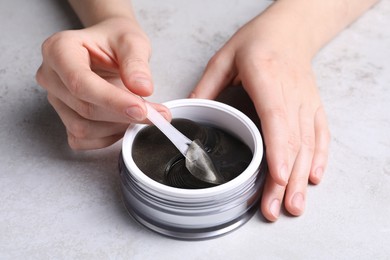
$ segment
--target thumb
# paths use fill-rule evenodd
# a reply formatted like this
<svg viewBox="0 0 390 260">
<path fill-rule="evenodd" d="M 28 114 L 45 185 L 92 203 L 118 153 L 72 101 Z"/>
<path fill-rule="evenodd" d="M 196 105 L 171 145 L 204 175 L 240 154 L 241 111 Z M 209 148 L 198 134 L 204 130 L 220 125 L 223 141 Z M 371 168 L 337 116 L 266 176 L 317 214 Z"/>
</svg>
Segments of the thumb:
<svg viewBox="0 0 390 260">
<path fill-rule="evenodd" d="M 121 41 L 117 49 L 117 56 L 121 78 L 125 86 L 132 92 L 137 95 L 144 96 L 150 96 L 153 92 L 153 83 L 151 74 L 149 66 L 149 59 L 151 54 L 151 50 L 150 45 L 146 37 L 134 37 L 133 35 L 130 37 L 124 37 L 125 39 Z"/>
</svg>

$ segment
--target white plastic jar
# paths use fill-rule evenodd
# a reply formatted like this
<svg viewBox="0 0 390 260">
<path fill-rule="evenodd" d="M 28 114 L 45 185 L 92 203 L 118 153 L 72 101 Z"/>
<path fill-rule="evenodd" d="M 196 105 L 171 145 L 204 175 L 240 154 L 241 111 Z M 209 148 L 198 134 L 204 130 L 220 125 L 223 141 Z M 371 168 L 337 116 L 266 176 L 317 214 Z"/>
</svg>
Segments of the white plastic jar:
<svg viewBox="0 0 390 260">
<path fill-rule="evenodd" d="M 251 218 L 258 208 L 260 195 L 265 176 L 263 158 L 264 153 L 262 138 L 258 129 L 255 125 L 245 114 L 230 106 L 216 101 L 200 99 L 181 99 L 164 103 L 171 111 L 173 118 L 186 118 L 201 124 L 217 127 L 237 137 L 251 149 L 253 157 L 247 168 L 239 175 L 231 181 L 214 187 L 199 189 L 183 189 L 167 186 L 151 179 L 138 168 L 132 157 L 132 146 L 137 134 L 145 125 L 131 125 L 126 132 L 122 144 L 122 150 L 119 163 L 123 197 L 124 204 L 131 215 L 139 222 L 148 228 L 163 235 L 184 240 L 196 240 L 212 238 L 225 234 L 239 227 Z"/>
</svg>

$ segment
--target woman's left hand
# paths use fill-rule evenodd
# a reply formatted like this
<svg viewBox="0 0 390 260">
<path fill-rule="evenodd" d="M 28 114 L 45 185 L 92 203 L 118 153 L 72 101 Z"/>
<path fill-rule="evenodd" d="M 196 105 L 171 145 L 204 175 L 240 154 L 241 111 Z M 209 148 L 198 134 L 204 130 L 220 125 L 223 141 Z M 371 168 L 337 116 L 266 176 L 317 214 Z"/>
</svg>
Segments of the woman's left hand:
<svg viewBox="0 0 390 260">
<path fill-rule="evenodd" d="M 289 30 L 288 22 L 279 17 L 274 17 L 266 12 L 255 18 L 239 30 L 210 60 L 200 81 L 190 97 L 214 99 L 226 87 L 233 85 L 242 85 L 254 103 L 258 115 L 261 121 L 263 136 L 266 148 L 266 157 L 269 169 L 262 197 L 261 209 L 264 216 L 271 221 L 276 221 L 279 215 L 283 199 L 286 210 L 293 215 L 300 215 L 304 212 L 308 181 L 316 184 L 320 182 L 327 163 L 329 141 L 330 137 L 325 113 L 320 98 L 311 66 L 312 53 L 309 43 L 305 42 L 304 33 Z"/>
</svg>

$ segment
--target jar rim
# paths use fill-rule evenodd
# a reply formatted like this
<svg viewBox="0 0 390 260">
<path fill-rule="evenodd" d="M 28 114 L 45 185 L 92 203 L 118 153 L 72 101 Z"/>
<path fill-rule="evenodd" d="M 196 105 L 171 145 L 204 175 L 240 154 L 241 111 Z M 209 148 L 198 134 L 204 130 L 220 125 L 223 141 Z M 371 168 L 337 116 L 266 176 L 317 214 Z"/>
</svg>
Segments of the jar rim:
<svg viewBox="0 0 390 260">
<path fill-rule="evenodd" d="M 263 157 L 263 143 L 261 135 L 257 127 L 248 116 L 237 109 L 228 105 L 217 101 L 204 99 L 178 99 L 163 103 L 172 111 L 185 107 L 196 107 L 211 108 L 222 112 L 233 118 L 245 126 L 250 134 L 251 138 L 253 142 L 251 150 L 252 149 L 253 156 L 251 161 L 247 168 L 239 175 L 235 178 L 226 183 L 213 187 L 198 189 L 185 189 L 168 186 L 158 182 L 150 178 L 139 169 L 132 157 L 132 147 L 133 141 L 140 130 L 148 125 L 144 124 L 134 124 L 129 126 L 124 136 L 122 144 L 122 152 L 123 160 L 127 169 L 132 173 L 133 177 L 138 182 L 148 189 L 152 190 L 158 194 L 162 194 L 179 198 L 196 199 L 207 197 L 220 195 L 227 192 L 228 193 L 245 184 L 248 179 L 252 179 L 253 175 L 258 174 Z"/>
</svg>

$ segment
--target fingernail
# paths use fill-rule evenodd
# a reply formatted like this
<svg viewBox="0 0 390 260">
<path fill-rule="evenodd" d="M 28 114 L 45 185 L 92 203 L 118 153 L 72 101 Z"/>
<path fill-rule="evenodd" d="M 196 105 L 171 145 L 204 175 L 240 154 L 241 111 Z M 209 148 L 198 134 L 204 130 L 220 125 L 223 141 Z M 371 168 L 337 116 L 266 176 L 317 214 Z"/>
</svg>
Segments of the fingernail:
<svg viewBox="0 0 390 260">
<path fill-rule="evenodd" d="M 280 210 L 280 201 L 278 199 L 274 199 L 271 203 L 269 208 L 272 215 L 276 218 L 280 217 L 279 216 Z"/>
<path fill-rule="evenodd" d="M 169 114 L 163 111 L 164 112 L 160 112 L 165 119 L 168 119 L 169 118 Z"/>
<path fill-rule="evenodd" d="M 189 98 L 196 98 L 196 97 L 195 93 L 191 93 L 189 96 Z"/>
<path fill-rule="evenodd" d="M 288 169 L 286 164 L 283 164 L 281 168 L 280 169 L 280 173 L 279 171 L 280 177 L 286 184 L 288 181 Z"/>
<path fill-rule="evenodd" d="M 139 121 L 140 121 L 144 119 L 144 115 L 143 112 L 140 107 L 136 106 L 131 106 L 133 107 L 128 107 L 126 110 L 127 115 L 133 119 Z"/>
<path fill-rule="evenodd" d="M 151 84 L 150 80 L 146 78 L 139 77 L 134 80 L 136 81 L 134 81 L 136 86 L 140 88 L 145 88 L 150 86 Z"/>
<path fill-rule="evenodd" d="M 292 206 L 298 210 L 300 211 L 298 212 L 302 212 L 304 207 L 304 197 L 302 193 L 298 192 L 296 193 L 295 193 L 292 199 Z"/>
</svg>

